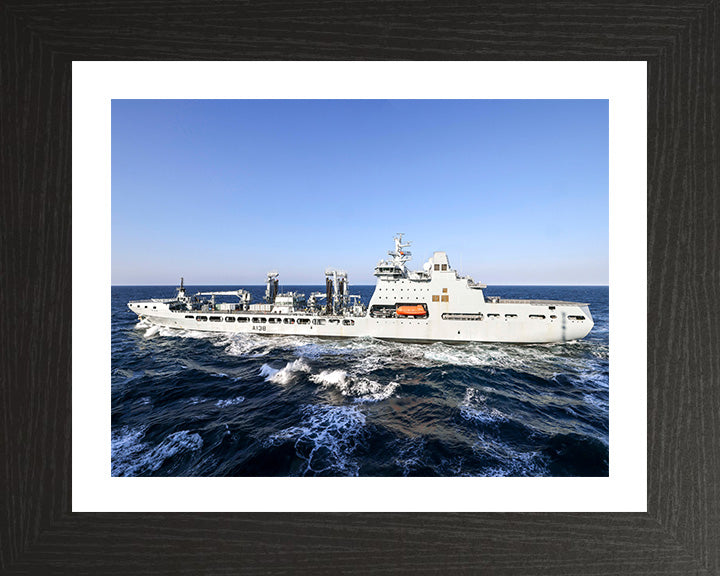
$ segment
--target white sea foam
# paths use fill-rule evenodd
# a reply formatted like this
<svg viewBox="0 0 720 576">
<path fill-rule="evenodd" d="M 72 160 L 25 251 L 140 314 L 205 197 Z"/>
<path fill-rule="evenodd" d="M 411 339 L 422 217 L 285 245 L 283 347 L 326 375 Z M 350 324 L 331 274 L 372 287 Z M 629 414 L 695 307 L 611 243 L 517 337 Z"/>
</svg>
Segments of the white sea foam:
<svg viewBox="0 0 720 576">
<path fill-rule="evenodd" d="M 239 404 L 244 402 L 245 398 L 241 396 L 237 396 L 239 397 L 223 400 L 216 402 L 216 406 L 222 408 Z"/>
<path fill-rule="evenodd" d="M 284 385 L 292 382 L 297 375 L 309 372 L 311 369 L 303 357 L 292 362 L 288 362 L 282 369 L 275 369 L 266 364 L 261 367 L 261 375 L 264 376 L 266 381 Z"/>
<path fill-rule="evenodd" d="M 266 381 L 267 380 L 279 372 L 280 372 L 280 368 L 274 368 L 268 364 L 263 364 L 260 368 L 260 376 L 264 377 Z"/>
<path fill-rule="evenodd" d="M 167 335 L 174 336 L 183 338 L 202 339 L 210 339 L 218 337 L 215 333 L 194 330 L 182 329 L 175 329 L 165 328 L 170 333 Z"/>
<path fill-rule="evenodd" d="M 425 447 L 425 439 L 422 435 L 409 439 L 403 439 L 394 443 L 397 445 L 398 453 L 394 460 L 395 464 L 402 468 L 404 476 L 408 476 L 412 471 L 418 469 L 423 463 L 423 454 Z"/>
<path fill-rule="evenodd" d="M 286 429 L 270 437 L 269 442 L 275 446 L 289 440 L 295 440 L 296 455 L 305 463 L 302 475 L 323 474 L 337 474 L 347 476 L 357 476 L 359 472 L 359 464 L 353 459 L 353 455 L 363 437 L 363 430 L 366 420 L 365 415 L 355 406 L 306 405 L 303 409 L 303 420 L 300 425 Z"/>
<path fill-rule="evenodd" d="M 150 338 L 154 336 L 160 332 L 160 326 L 154 325 L 150 325 L 146 330 L 144 334 L 144 338 Z"/>
<path fill-rule="evenodd" d="M 330 386 L 335 386 L 340 388 L 347 387 L 347 372 L 343 370 L 335 370 L 331 371 L 324 371 L 319 374 L 310 376 L 310 379 L 318 384 Z"/>
<path fill-rule="evenodd" d="M 254 334 L 233 334 L 219 340 L 215 345 L 219 347 L 225 347 L 225 353 L 231 356 L 235 356 L 256 358 L 266 355 L 276 349 L 277 346 L 274 338 L 269 338 L 266 336 L 257 336 Z"/>
<path fill-rule="evenodd" d="M 344 396 L 354 397 L 358 401 L 378 401 L 383 400 L 391 396 L 400 385 L 396 382 L 391 382 L 385 385 L 373 380 L 366 378 L 349 376 L 347 372 L 343 370 L 331 370 L 309 376 L 311 380 L 325 388 L 337 389 Z"/>
<path fill-rule="evenodd" d="M 349 355 L 354 353 L 354 350 L 343 343 L 330 341 L 326 342 L 308 342 L 303 340 L 286 342 L 295 348 L 295 354 L 309 358 L 317 358 L 327 356 Z"/>
<path fill-rule="evenodd" d="M 472 447 L 474 453 L 490 460 L 489 464 L 476 475 L 483 476 L 544 476 L 548 474 L 545 460 L 539 452 L 535 451 L 522 452 L 514 449 L 509 445 L 487 435 L 478 434 L 478 440 Z"/>
<path fill-rule="evenodd" d="M 148 339 L 156 336 L 167 337 L 184 338 L 205 339 L 218 337 L 215 333 L 202 331 L 191 330 L 180 328 L 172 328 L 151 323 L 148 319 L 143 319 L 136 324 L 134 328 L 137 330 L 145 330 L 144 337 Z"/>
<path fill-rule="evenodd" d="M 134 429 L 125 426 L 118 430 L 114 430 L 111 437 L 112 473 L 113 476 L 129 476 L 134 475 L 137 463 L 148 446 L 141 441 L 145 433 L 146 427 Z"/>
<path fill-rule="evenodd" d="M 119 368 L 114 368 L 111 373 L 112 376 L 121 376 L 127 379 L 131 379 L 134 377 L 134 373 L 132 370 L 128 370 Z"/>
<path fill-rule="evenodd" d="M 463 402 L 459 406 L 461 415 L 466 419 L 488 424 L 508 421 L 508 417 L 498 409 L 487 406 L 487 397 L 482 395 L 479 390 L 472 388 L 467 388 Z"/>
<path fill-rule="evenodd" d="M 203 444 L 201 436 L 186 430 L 173 433 L 168 436 L 159 444 L 153 447 L 142 441 L 145 435 L 146 427 L 134 429 L 124 427 L 112 434 L 111 448 L 112 454 L 112 476 L 129 476 L 144 475 L 158 470 L 166 460 L 179 453 L 199 450 Z"/>
<path fill-rule="evenodd" d="M 266 379 L 273 376 L 278 372 L 279 372 L 279 369 L 272 368 L 272 367 L 267 364 L 263 364 L 260 370 L 260 375 L 266 378 Z"/>
<path fill-rule="evenodd" d="M 392 367 L 392 363 L 386 356 L 382 355 L 367 354 L 357 358 L 353 365 L 354 368 L 357 372 L 366 374 L 378 369 L 389 367 Z"/>
<path fill-rule="evenodd" d="M 605 360 L 609 358 L 609 347 L 602 345 L 596 345 L 591 350 L 591 354 L 596 358 Z"/>
<path fill-rule="evenodd" d="M 600 409 L 606 413 L 609 407 L 607 399 L 603 399 L 592 393 L 586 393 L 588 394 L 583 394 L 583 398 L 586 403 Z"/>
</svg>

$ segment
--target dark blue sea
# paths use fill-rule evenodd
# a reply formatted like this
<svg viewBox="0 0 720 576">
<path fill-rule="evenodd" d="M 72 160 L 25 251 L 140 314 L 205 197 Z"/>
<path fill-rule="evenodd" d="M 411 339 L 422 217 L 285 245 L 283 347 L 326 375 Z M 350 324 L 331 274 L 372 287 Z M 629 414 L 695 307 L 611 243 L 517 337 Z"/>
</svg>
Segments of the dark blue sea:
<svg viewBox="0 0 720 576">
<path fill-rule="evenodd" d="M 228 336 L 153 327 L 139 322 L 126 306 L 128 300 L 175 296 L 174 287 L 112 287 L 112 475 L 119 476 L 608 476 L 608 390 L 609 368 L 608 287 L 488 287 L 484 295 L 512 298 L 536 298 L 588 302 L 596 325 L 583 341 L 555 345 L 479 344 L 412 344 L 371 339 L 324 339 L 253 334 Z M 354 286 L 351 291 L 369 302 L 374 286 Z M 324 286 L 283 286 L 281 290 L 324 291 Z M 250 287 L 255 302 L 261 301 L 265 286 Z M 230 289 L 235 287 L 191 286 L 187 291 Z"/>
</svg>

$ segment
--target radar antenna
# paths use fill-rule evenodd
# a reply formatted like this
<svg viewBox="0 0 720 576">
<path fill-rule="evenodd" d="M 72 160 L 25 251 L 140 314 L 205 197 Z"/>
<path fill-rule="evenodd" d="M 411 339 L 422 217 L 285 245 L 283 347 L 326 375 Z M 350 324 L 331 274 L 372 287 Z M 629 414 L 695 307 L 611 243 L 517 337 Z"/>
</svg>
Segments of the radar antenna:
<svg viewBox="0 0 720 576">
<path fill-rule="evenodd" d="M 405 270 L 405 263 L 411 259 L 412 253 L 405 249 L 411 245 L 410 241 L 403 243 L 402 240 L 404 233 L 397 233 L 394 238 L 395 246 L 395 250 L 388 251 L 388 254 L 393 257 L 393 263 L 399 267 Z"/>
</svg>

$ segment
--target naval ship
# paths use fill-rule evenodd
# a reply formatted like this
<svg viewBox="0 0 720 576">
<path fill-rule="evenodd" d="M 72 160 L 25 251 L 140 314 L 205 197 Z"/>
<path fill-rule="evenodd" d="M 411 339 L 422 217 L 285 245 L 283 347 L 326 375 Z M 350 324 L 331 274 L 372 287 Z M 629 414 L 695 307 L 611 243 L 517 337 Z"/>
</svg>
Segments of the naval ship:
<svg viewBox="0 0 720 576">
<path fill-rule="evenodd" d="M 191 296 L 186 292 L 182 278 L 175 298 L 130 301 L 127 306 L 141 319 L 163 327 L 227 333 L 251 333 L 351 338 L 358 337 L 413 341 L 539 343 L 565 342 L 584 338 L 594 325 L 588 304 L 553 300 L 522 300 L 483 296 L 486 285 L 476 282 L 469 276 L 461 276 L 452 268 L 446 252 L 437 252 L 417 271 L 408 270 L 407 263 L 411 258 L 410 242 L 403 242 L 403 233 L 394 237 L 395 248 L 387 253 L 392 258 L 380 260 L 373 271 L 378 281 L 368 306 L 363 305 L 359 296 L 350 295 L 347 274 L 341 270 L 329 269 L 325 270 L 326 292 L 314 292 L 308 295 L 296 292 L 278 292 L 279 272 L 268 272 L 264 302 L 254 304 L 248 290 L 199 292 Z M 216 302 L 217 296 L 237 298 L 237 302 Z"/>
</svg>

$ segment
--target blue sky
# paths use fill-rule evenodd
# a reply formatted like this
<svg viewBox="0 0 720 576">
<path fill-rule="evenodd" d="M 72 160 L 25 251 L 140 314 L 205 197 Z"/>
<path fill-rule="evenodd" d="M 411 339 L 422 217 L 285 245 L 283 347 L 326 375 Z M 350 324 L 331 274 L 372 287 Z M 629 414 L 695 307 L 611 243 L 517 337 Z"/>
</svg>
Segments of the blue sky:
<svg viewBox="0 0 720 576">
<path fill-rule="evenodd" d="M 322 284 L 326 266 L 347 269 L 351 284 L 375 284 L 371 269 L 392 246 L 392 234 L 403 231 L 413 243 L 413 268 L 420 268 L 434 250 L 446 250 L 453 266 L 487 284 L 608 284 L 608 102 L 604 100 L 357 100 L 114 100 L 112 104 L 112 284 L 175 285 L 182 274 L 188 284 L 262 284 L 269 269 L 279 270 L 282 284 Z"/>
</svg>

